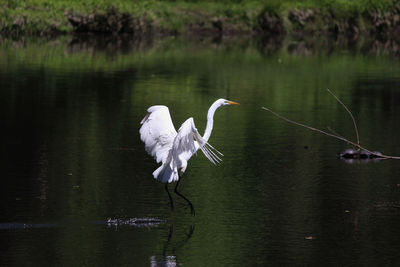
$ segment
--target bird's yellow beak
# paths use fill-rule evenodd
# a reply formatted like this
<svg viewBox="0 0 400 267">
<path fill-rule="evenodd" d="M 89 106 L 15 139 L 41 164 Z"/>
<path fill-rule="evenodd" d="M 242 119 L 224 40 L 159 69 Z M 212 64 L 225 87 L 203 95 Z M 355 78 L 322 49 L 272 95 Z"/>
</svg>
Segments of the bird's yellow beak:
<svg viewBox="0 0 400 267">
<path fill-rule="evenodd" d="M 231 101 L 227 100 L 227 103 L 231 105 L 239 105 L 241 104 L 233 101 Z"/>
</svg>

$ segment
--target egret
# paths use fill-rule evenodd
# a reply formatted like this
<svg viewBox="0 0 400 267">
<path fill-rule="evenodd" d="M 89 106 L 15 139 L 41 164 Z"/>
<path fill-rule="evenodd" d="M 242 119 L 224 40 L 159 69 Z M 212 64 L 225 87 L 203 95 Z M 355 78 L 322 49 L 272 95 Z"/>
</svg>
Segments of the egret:
<svg viewBox="0 0 400 267">
<path fill-rule="evenodd" d="M 188 160 L 200 149 L 204 154 L 214 165 L 221 161 L 222 154 L 208 143 L 213 127 L 213 119 L 215 111 L 221 106 L 232 105 L 239 105 L 239 103 L 224 99 L 217 99 L 210 107 L 207 114 L 207 122 L 205 131 L 203 136 L 200 135 L 194 123 L 193 117 L 188 119 L 181 125 L 177 133 L 175 129 L 167 106 L 159 105 L 152 106 L 146 110 L 148 112 L 141 122 L 140 136 L 145 145 L 145 149 L 149 155 L 153 156 L 158 163 L 163 163 L 153 173 L 153 177 L 157 180 L 166 183 L 165 188 L 170 200 L 171 209 L 173 209 L 173 201 L 168 189 L 168 183 L 177 182 L 174 192 L 188 203 L 191 209 L 192 214 L 195 214 L 193 204 L 177 190 L 180 181 L 179 177 L 183 175 L 187 167 Z"/>
</svg>

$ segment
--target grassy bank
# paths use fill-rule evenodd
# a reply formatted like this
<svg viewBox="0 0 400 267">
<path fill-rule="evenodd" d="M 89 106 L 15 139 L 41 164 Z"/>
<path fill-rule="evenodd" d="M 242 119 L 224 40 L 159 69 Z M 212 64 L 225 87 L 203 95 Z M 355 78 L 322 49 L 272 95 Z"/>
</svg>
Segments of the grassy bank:
<svg viewBox="0 0 400 267">
<path fill-rule="evenodd" d="M 4 34 L 42 34 L 84 32 L 111 33 L 116 34 L 126 33 L 139 35 L 149 33 L 180 34 L 190 33 L 243 34 L 265 34 L 303 32 L 324 32 L 352 35 L 357 35 L 361 33 L 392 35 L 400 32 L 400 0 L 340 0 L 252 1 L 231 0 L 213 1 L 173 1 L 151 0 L 147 1 L 129 0 L 104 0 L 100 1 L 90 0 L 86 1 L 70 0 L 10 0 L 1 2 L 0 21 L 0 31 Z"/>
</svg>

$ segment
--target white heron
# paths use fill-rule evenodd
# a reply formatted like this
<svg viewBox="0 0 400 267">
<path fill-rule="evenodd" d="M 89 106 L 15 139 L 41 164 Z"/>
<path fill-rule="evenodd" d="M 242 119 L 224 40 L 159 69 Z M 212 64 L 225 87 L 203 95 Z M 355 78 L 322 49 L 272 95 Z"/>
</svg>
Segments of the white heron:
<svg viewBox="0 0 400 267">
<path fill-rule="evenodd" d="M 166 183 L 165 188 L 168 194 L 171 206 L 173 210 L 173 201 L 168 189 L 168 183 L 177 182 L 174 192 L 187 201 L 191 208 L 191 211 L 194 216 L 194 209 L 192 204 L 187 198 L 177 191 L 180 179 L 187 167 L 187 161 L 200 149 L 204 154 L 214 165 L 221 161 L 222 154 L 214 148 L 208 143 L 213 127 L 213 119 L 215 111 L 221 106 L 232 105 L 239 105 L 239 103 L 223 99 L 217 99 L 210 107 L 207 114 L 207 122 L 205 131 L 203 136 L 201 136 L 194 124 L 193 118 L 187 119 L 181 126 L 177 132 L 175 129 L 167 106 L 159 105 L 152 106 L 147 110 L 148 112 L 141 122 L 140 135 L 141 139 L 145 144 L 145 148 L 148 153 L 156 159 L 157 163 L 163 163 L 153 173 L 153 177 L 157 180 Z"/>
</svg>

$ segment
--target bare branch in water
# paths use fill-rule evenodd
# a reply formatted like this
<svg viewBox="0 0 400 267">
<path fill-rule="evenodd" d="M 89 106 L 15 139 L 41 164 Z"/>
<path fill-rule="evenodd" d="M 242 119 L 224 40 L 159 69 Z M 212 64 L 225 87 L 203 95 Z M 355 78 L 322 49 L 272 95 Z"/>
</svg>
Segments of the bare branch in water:
<svg viewBox="0 0 400 267">
<path fill-rule="evenodd" d="M 357 141 L 357 144 L 360 145 L 360 143 L 358 131 L 357 125 L 354 117 L 351 112 L 343 102 L 327 88 L 326 90 L 343 106 L 350 116 L 353 122 L 354 127 Z"/>
<path fill-rule="evenodd" d="M 359 144 L 351 141 L 345 138 L 338 135 L 329 133 L 313 127 L 291 120 L 265 107 L 261 108 L 270 112 L 277 117 L 286 121 L 292 124 L 294 124 L 323 134 L 340 140 L 350 144 L 371 154 L 375 156 L 380 158 L 393 159 L 400 159 L 400 157 L 396 156 L 383 155 L 383 154 L 377 152 L 373 152 L 363 147 Z"/>
</svg>

